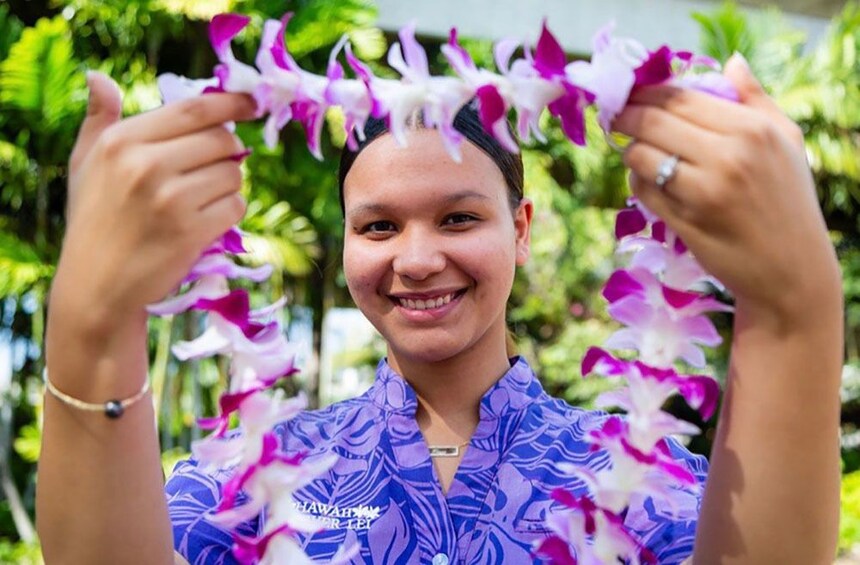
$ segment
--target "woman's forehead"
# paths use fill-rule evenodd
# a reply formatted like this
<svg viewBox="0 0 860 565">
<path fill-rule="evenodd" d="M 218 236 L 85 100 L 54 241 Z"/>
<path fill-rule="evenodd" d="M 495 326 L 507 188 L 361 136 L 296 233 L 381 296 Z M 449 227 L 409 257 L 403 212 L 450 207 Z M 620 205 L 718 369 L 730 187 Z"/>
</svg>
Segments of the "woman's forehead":
<svg viewBox="0 0 860 565">
<path fill-rule="evenodd" d="M 469 142 L 463 142 L 461 146 L 461 160 L 458 164 L 447 152 L 438 133 L 433 130 L 418 130 L 408 132 L 406 147 L 400 146 L 390 134 L 383 135 L 363 149 L 356 158 L 344 181 L 344 198 L 347 215 L 355 208 L 382 205 L 395 201 L 402 203 L 406 201 L 440 204 L 469 199 L 505 202 L 507 187 L 500 169 L 490 157 Z"/>
</svg>

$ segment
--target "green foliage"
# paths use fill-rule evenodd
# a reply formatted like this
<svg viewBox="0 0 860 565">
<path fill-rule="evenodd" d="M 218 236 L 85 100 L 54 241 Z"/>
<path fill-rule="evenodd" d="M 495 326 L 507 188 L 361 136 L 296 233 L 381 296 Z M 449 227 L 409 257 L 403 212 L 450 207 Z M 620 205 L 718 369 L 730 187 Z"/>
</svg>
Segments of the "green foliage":
<svg viewBox="0 0 860 565">
<path fill-rule="evenodd" d="M 42 558 L 40 547 L 38 544 L 32 544 L 21 542 L 12 542 L 8 540 L 0 539 L 0 563 L 4 564 L 27 565 L 42 565 L 44 562 Z"/>
<path fill-rule="evenodd" d="M 309 274 L 312 268 L 312 258 L 318 255 L 317 236 L 313 226 L 308 219 L 294 212 L 288 202 L 280 201 L 268 204 L 262 198 L 249 201 L 246 217 L 242 221 L 242 229 L 248 232 L 245 240 L 252 262 L 260 264 L 269 263 L 277 270 L 293 276 L 304 276 Z"/>
<path fill-rule="evenodd" d="M 856 471 L 850 474 L 843 476 L 841 490 L 841 509 L 839 539 L 839 550 L 848 551 L 860 543 L 860 471 Z"/>
<path fill-rule="evenodd" d="M 70 120 L 74 120 L 82 109 L 83 99 L 81 95 L 84 84 L 78 63 L 73 55 L 70 31 L 67 21 L 60 16 L 49 20 L 44 18 L 38 21 L 36 27 L 24 29 L 19 41 L 12 45 L 8 56 L 0 65 L 0 103 L 6 108 L 26 113 L 33 130 L 43 134 L 55 132 Z"/>
<path fill-rule="evenodd" d="M 44 262 L 29 244 L 18 239 L 14 234 L 0 231 L 0 296 L 13 295 L 21 295 L 41 281 L 45 280 L 53 274 L 54 266 Z"/>
<path fill-rule="evenodd" d="M 860 62 L 860 2 L 847 2 L 841 14 L 833 20 L 824 38 L 812 50 L 807 50 L 807 39 L 805 33 L 795 28 L 776 10 L 769 10 L 756 17 L 747 17 L 730 1 L 712 13 L 694 15 L 702 29 L 702 47 L 704 52 L 724 62 L 736 50 L 744 55 L 762 83 L 766 85 L 782 109 L 804 129 L 808 158 L 815 174 L 821 202 L 827 211 L 851 215 L 860 199 Z M 829 223 L 842 231 L 856 232 L 858 227 L 853 219 L 840 216 Z"/>
<path fill-rule="evenodd" d="M 724 2 L 721 7 L 709 14 L 701 13 L 695 13 L 691 16 L 702 26 L 702 51 L 719 60 L 725 60 L 735 52 L 739 52 L 749 58 L 754 46 L 753 36 L 747 26 L 746 18 L 739 9 L 735 2 Z"/>
<path fill-rule="evenodd" d="M 173 470 L 177 463 L 188 458 L 190 452 L 180 447 L 178 447 L 162 451 L 161 457 L 162 467 L 165 478 L 171 475 Z"/>
<path fill-rule="evenodd" d="M 23 29 L 23 26 L 19 19 L 11 13 L 8 5 L 0 5 L 0 60 L 5 59 L 8 55 L 9 50 L 11 45 L 17 41 Z"/>
</svg>

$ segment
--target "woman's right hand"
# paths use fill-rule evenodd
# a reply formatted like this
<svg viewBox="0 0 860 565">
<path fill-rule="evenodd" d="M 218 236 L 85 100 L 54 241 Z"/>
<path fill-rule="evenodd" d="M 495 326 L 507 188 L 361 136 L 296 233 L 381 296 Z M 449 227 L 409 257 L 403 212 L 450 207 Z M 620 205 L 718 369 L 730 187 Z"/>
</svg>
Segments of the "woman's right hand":
<svg viewBox="0 0 860 565">
<path fill-rule="evenodd" d="M 207 246 L 243 217 L 246 204 L 239 192 L 241 185 L 240 164 L 232 157 L 244 150 L 241 142 L 222 125 L 227 122 L 253 118 L 255 106 L 249 97 L 237 94 L 210 94 L 171 104 L 121 121 L 121 99 L 117 86 L 106 75 L 91 73 L 88 77 L 90 96 L 86 118 L 81 128 L 70 161 L 66 234 L 52 291 L 52 308 L 86 325 L 90 329 L 110 333 L 120 318 L 145 320 L 145 305 L 158 301 L 176 288 Z"/>
</svg>

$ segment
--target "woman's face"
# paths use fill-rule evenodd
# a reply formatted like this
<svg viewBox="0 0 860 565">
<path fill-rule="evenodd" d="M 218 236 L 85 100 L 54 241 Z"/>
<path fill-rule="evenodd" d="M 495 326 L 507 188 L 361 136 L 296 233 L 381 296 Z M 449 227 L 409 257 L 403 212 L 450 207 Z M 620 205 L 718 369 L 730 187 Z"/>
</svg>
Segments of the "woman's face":
<svg viewBox="0 0 860 565">
<path fill-rule="evenodd" d="M 445 361 L 470 350 L 485 350 L 505 341 L 505 305 L 511 290 L 516 265 L 522 265 L 529 255 L 529 229 L 533 205 L 526 200 L 512 213 L 503 175 L 491 158 L 469 142 L 462 143 L 462 163 L 456 164 L 446 152 L 438 132 L 423 129 L 409 132 L 408 147 L 399 147 L 389 133 L 370 143 L 357 157 L 344 182 L 345 221 L 344 269 L 349 289 L 357 305 L 388 342 L 390 354 L 398 359 L 425 362 Z"/>
</svg>

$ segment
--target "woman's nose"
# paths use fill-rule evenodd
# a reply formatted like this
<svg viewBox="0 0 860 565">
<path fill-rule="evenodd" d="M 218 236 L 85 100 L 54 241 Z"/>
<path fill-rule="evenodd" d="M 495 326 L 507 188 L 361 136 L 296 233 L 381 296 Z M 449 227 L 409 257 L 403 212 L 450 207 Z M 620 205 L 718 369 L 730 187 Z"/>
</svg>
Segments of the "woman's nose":
<svg viewBox="0 0 860 565">
<path fill-rule="evenodd" d="M 397 275 L 415 280 L 423 280 L 444 270 L 446 262 L 444 255 L 438 241 L 433 237 L 419 230 L 403 231 L 399 236 L 399 244 L 393 262 L 393 270 Z"/>
</svg>

